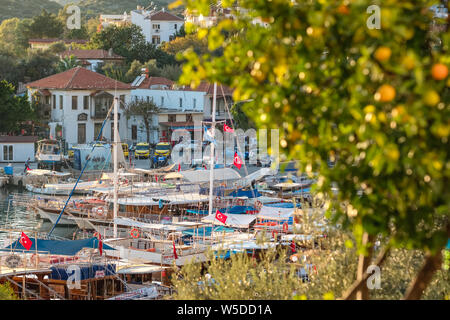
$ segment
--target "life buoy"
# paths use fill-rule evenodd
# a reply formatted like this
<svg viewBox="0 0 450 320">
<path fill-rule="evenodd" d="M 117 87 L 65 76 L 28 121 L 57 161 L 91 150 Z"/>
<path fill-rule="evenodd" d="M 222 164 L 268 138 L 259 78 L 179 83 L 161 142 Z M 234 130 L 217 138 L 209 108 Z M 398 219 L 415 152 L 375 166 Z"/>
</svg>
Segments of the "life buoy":
<svg viewBox="0 0 450 320">
<path fill-rule="evenodd" d="M 255 207 L 258 211 L 259 210 L 262 208 L 262 204 L 259 200 L 255 202 Z"/>
<path fill-rule="evenodd" d="M 133 228 L 130 232 L 131 237 L 134 238 L 138 238 L 139 236 L 139 231 L 135 228 Z"/>
<path fill-rule="evenodd" d="M 288 231 L 289 227 L 287 223 L 285 223 L 287 222 L 283 223 L 283 231 L 286 232 Z"/>
<path fill-rule="evenodd" d="M 274 230 L 272 232 L 272 236 L 275 240 L 277 238 L 278 232 Z"/>
<path fill-rule="evenodd" d="M 275 226 L 278 224 L 275 222 L 265 222 L 263 223 L 259 223 L 255 224 L 255 227 L 266 227 Z"/>
<path fill-rule="evenodd" d="M 103 216 L 104 214 L 104 209 L 103 207 L 99 207 L 96 209 L 96 213 L 100 216 Z"/>
</svg>

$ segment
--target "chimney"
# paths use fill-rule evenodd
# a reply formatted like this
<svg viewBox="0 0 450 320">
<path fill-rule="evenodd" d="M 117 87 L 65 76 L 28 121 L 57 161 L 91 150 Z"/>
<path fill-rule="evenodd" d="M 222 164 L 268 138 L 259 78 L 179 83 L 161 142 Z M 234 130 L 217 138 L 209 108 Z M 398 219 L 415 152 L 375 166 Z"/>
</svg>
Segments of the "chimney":
<svg viewBox="0 0 450 320">
<path fill-rule="evenodd" d="M 146 77 L 144 78 L 149 78 L 149 72 L 148 68 L 142 68 L 141 71 L 141 75 L 144 76 Z"/>
</svg>

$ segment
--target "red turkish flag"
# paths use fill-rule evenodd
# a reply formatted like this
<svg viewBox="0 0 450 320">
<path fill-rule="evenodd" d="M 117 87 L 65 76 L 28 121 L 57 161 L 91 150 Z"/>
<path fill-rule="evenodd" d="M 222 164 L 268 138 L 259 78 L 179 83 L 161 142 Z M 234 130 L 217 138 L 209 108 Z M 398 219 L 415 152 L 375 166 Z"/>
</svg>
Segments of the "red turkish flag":
<svg viewBox="0 0 450 320">
<path fill-rule="evenodd" d="M 98 232 L 97 237 L 99 241 L 98 247 L 100 255 L 102 255 L 103 244 L 101 236 L 100 232 L 99 234 Z"/>
<path fill-rule="evenodd" d="M 236 152 L 234 156 L 234 160 L 233 164 L 239 169 L 240 169 L 242 164 L 242 161 Z"/>
<path fill-rule="evenodd" d="M 30 250 L 31 246 L 32 246 L 32 242 L 25 233 L 22 232 L 21 236 L 19 241 L 22 245 L 27 251 Z"/>
<path fill-rule="evenodd" d="M 233 129 L 226 124 L 224 122 L 224 132 L 226 132 L 233 133 L 234 131 Z"/>
<path fill-rule="evenodd" d="M 181 165 L 179 162 L 178 167 L 178 172 L 182 171 L 181 170 Z"/>
<path fill-rule="evenodd" d="M 177 259 L 178 258 L 175 246 L 175 242 L 173 240 L 173 250 L 174 258 Z"/>
<path fill-rule="evenodd" d="M 216 214 L 215 218 L 221 222 L 225 224 L 227 219 L 227 216 L 219 211 L 218 209 L 216 212 Z"/>
<path fill-rule="evenodd" d="M 296 250 L 296 245 L 293 240 L 290 246 L 291 248 L 291 250 L 294 254 Z"/>
</svg>

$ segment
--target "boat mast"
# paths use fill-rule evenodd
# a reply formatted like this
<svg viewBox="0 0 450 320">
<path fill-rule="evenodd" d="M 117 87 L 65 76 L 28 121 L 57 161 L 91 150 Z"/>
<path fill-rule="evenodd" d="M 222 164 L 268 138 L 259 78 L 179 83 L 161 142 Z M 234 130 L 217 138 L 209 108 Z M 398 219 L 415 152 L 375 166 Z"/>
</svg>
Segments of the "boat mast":
<svg viewBox="0 0 450 320">
<path fill-rule="evenodd" d="M 209 210 L 208 214 L 210 215 L 212 214 L 213 198 L 213 191 L 214 169 L 214 152 L 215 147 L 214 142 L 211 142 L 210 145 L 211 147 L 210 152 L 211 150 L 210 157 L 210 182 L 209 203 Z M 218 83 L 214 82 L 213 100 L 212 109 L 212 125 L 211 123 L 212 128 L 211 132 L 213 139 L 215 136 L 215 128 L 216 124 L 215 122 L 216 106 L 217 84 Z"/>
<path fill-rule="evenodd" d="M 119 148 L 118 139 L 119 141 L 118 132 L 118 99 L 116 96 L 114 99 L 114 133 L 113 152 L 113 156 L 114 176 L 113 180 L 114 186 L 114 194 L 113 217 L 114 221 L 113 228 L 114 238 L 117 238 L 117 226 L 116 221 L 118 210 L 118 153 L 118 146 Z"/>
</svg>

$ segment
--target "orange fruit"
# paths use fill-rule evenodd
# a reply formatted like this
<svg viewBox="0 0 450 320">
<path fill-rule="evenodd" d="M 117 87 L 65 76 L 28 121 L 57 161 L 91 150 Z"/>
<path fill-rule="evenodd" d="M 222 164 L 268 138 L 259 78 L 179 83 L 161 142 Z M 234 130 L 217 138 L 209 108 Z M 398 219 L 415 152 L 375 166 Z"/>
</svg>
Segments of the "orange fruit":
<svg viewBox="0 0 450 320">
<path fill-rule="evenodd" d="M 448 74 L 448 69 L 446 65 L 439 63 L 435 64 L 434 64 L 431 71 L 432 77 L 436 80 L 442 80 L 446 78 Z"/>
<path fill-rule="evenodd" d="M 375 95 L 375 99 L 381 102 L 387 102 L 392 101 L 395 97 L 396 93 L 395 88 L 390 85 L 386 84 L 380 86 Z"/>
<path fill-rule="evenodd" d="M 387 47 L 381 46 L 383 47 L 380 47 L 375 51 L 374 56 L 378 61 L 382 62 L 386 61 L 390 58 L 391 54 L 391 49 Z"/>
<path fill-rule="evenodd" d="M 348 15 L 350 11 L 349 10 L 347 6 L 345 5 L 340 5 L 337 10 L 338 12 L 339 13 L 344 15 Z"/>
</svg>

